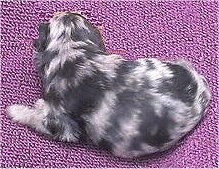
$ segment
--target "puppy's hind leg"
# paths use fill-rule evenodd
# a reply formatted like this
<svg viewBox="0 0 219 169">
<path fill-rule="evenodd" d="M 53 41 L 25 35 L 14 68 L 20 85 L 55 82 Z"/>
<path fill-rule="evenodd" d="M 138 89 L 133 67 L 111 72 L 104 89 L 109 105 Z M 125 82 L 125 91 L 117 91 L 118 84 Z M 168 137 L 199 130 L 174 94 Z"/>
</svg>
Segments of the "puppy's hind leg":
<svg viewBox="0 0 219 169">
<path fill-rule="evenodd" d="M 13 121 L 15 121 L 22 124 L 27 125 L 41 133 L 45 135 L 47 135 L 53 138 L 54 139 L 71 142 L 77 142 L 79 137 L 79 129 L 78 124 L 59 109 L 54 107 L 48 103 L 41 99 L 39 100 L 38 100 L 33 108 L 31 108 L 21 105 L 14 105 L 7 107 L 7 111 L 10 117 L 12 117 Z"/>
</svg>

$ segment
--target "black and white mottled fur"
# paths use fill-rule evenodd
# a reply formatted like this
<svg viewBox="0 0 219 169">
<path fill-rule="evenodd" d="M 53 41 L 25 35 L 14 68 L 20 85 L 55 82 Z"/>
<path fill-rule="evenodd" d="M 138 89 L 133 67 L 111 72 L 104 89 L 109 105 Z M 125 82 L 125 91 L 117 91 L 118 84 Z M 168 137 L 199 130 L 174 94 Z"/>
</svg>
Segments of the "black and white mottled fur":
<svg viewBox="0 0 219 169">
<path fill-rule="evenodd" d="M 185 62 L 163 62 L 156 59 L 139 59 L 136 61 L 123 60 L 121 56 L 107 54 L 104 47 L 104 44 L 98 29 L 91 25 L 85 18 L 78 14 L 66 12 L 56 14 L 48 23 L 42 23 L 39 28 L 39 38 L 34 44 L 37 50 L 35 58 L 39 72 L 42 76 L 44 88 L 44 95 L 42 99 L 38 100 L 34 107 L 30 108 L 22 105 L 13 105 L 8 108 L 8 112 L 14 121 L 28 125 L 40 132 L 55 139 L 70 142 L 77 142 L 82 140 L 96 145 L 111 151 L 114 155 L 122 157 L 135 157 L 166 150 L 177 142 L 181 138 L 195 127 L 202 117 L 210 98 L 210 93 L 206 82 L 203 77 L 196 72 L 190 65 Z"/>
</svg>

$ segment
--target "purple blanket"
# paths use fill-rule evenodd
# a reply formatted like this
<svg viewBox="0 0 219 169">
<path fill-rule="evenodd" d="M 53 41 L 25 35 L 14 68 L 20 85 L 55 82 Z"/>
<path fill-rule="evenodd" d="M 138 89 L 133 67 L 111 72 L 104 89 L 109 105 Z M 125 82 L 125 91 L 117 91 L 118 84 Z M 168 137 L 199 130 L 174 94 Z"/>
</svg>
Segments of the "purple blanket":
<svg viewBox="0 0 219 169">
<path fill-rule="evenodd" d="M 218 166 L 217 141 L 218 143 L 218 118 L 219 114 L 218 109 L 218 61 L 217 55 L 218 41 L 218 23 L 217 14 L 219 1 L 190 2 L 186 1 L 148 2 L 136 2 L 132 1 L 126 2 L 105 2 L 85 1 L 81 2 L 61 1 L 55 2 L 35 1 L 31 2 L 1 1 L 2 12 L 1 17 L 1 112 L 1 158 L 0 167 L 102 167 L 195 167 L 214 167 Z M 212 97 L 209 110 L 204 118 L 194 131 L 189 134 L 179 145 L 167 152 L 131 160 L 114 157 L 108 153 L 86 145 L 76 144 L 66 144 L 47 139 L 27 127 L 12 122 L 5 112 L 6 107 L 12 104 L 20 103 L 27 105 L 31 105 L 42 96 L 42 84 L 34 65 L 33 60 L 33 48 L 32 41 L 38 36 L 37 28 L 38 24 L 49 19 L 56 11 L 80 11 L 95 25 L 99 26 L 106 44 L 106 47 L 109 52 L 123 55 L 126 59 L 136 59 L 140 57 L 154 57 L 166 60 L 171 60 L 181 58 L 188 60 L 193 64 L 197 71 L 204 75 L 208 80 L 213 97 Z"/>
</svg>

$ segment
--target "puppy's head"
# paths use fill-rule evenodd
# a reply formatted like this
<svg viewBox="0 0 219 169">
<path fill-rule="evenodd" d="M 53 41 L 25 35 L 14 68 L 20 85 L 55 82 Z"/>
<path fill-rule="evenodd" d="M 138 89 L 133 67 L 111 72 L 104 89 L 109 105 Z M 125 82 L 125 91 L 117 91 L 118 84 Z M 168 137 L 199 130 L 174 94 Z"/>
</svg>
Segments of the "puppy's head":
<svg viewBox="0 0 219 169">
<path fill-rule="evenodd" d="M 55 46 L 59 45 L 64 42 L 70 42 L 68 41 L 79 42 L 90 43 L 96 45 L 100 50 L 105 51 L 105 47 L 100 33 L 99 30 L 90 23 L 82 16 L 79 14 L 67 12 L 62 12 L 54 15 L 54 17 L 50 19 L 49 23 L 45 23 L 40 25 L 39 30 L 39 39 L 36 41 L 35 46 L 39 52 L 39 50 L 45 50 L 45 48 L 51 43 L 56 44 Z"/>
</svg>

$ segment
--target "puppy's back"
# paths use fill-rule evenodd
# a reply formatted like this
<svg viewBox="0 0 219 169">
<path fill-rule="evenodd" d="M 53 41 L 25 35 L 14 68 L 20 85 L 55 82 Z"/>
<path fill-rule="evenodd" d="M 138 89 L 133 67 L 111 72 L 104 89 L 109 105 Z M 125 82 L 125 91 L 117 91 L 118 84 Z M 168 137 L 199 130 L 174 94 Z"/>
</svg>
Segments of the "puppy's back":
<svg viewBox="0 0 219 169">
<path fill-rule="evenodd" d="M 112 90 L 110 96 L 113 95 L 113 97 L 106 96 L 107 102 L 103 100 L 104 105 L 104 110 L 98 108 L 98 113 L 94 115 L 95 119 L 99 119 L 104 111 L 107 115 L 107 119 L 101 119 L 101 129 L 93 122 L 94 132 L 99 130 L 103 132 L 93 139 L 98 141 L 98 136 L 101 144 L 104 142 L 108 149 L 111 149 L 116 156 L 129 157 L 142 155 L 165 150 L 169 148 L 198 124 L 209 101 L 210 97 L 210 93 L 207 84 L 202 76 L 198 74 L 195 70 L 184 63 L 167 63 L 154 59 L 142 59 L 135 62 L 126 61 L 120 66 L 119 70 L 120 74 L 117 75 L 116 84 Z"/>
</svg>

